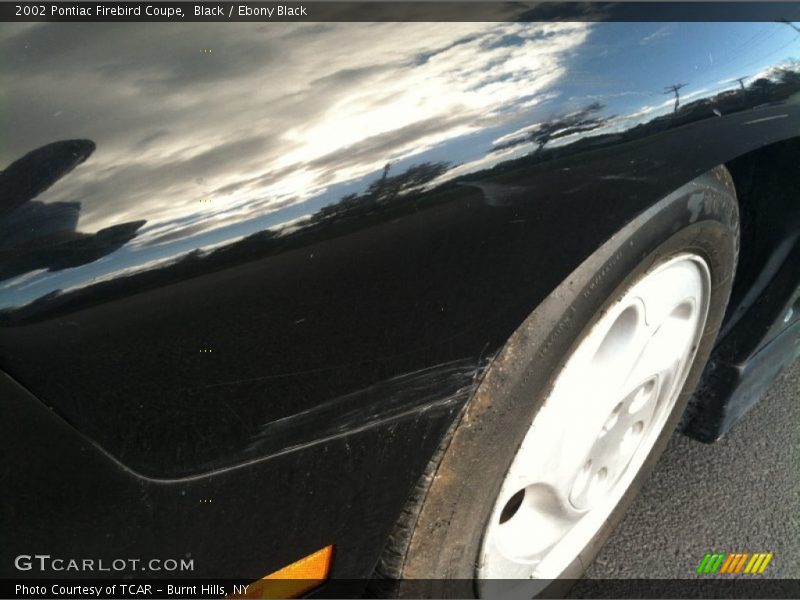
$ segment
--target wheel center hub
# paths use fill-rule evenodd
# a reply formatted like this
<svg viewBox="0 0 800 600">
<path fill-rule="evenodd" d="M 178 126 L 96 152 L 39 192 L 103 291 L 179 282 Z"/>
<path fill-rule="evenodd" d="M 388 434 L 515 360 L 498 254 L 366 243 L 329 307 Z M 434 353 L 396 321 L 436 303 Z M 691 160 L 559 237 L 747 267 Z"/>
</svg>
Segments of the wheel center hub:
<svg viewBox="0 0 800 600">
<path fill-rule="evenodd" d="M 658 391 L 658 377 L 654 376 L 637 387 L 623 398 L 613 409 L 600 429 L 572 486 L 569 498 L 570 503 L 578 510 L 587 510 L 603 498 L 619 479 L 626 469 L 653 421 L 652 417 L 656 407 Z"/>
</svg>

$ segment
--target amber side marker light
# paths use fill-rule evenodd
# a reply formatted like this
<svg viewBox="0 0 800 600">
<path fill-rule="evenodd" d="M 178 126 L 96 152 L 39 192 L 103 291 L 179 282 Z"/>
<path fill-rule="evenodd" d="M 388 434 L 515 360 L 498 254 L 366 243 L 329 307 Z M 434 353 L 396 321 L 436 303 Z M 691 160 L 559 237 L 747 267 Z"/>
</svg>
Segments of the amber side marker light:
<svg viewBox="0 0 800 600">
<path fill-rule="evenodd" d="M 333 546 L 329 545 L 280 569 L 249 585 L 245 593 L 226 595 L 227 599 L 263 599 L 296 598 L 303 596 L 323 584 L 328 577 L 333 553 Z"/>
</svg>

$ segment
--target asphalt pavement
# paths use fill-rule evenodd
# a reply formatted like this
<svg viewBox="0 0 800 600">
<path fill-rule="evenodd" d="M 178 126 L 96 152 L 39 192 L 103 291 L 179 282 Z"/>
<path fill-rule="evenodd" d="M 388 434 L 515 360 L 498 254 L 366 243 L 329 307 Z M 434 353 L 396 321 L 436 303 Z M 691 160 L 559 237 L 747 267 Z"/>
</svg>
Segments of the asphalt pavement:
<svg viewBox="0 0 800 600">
<path fill-rule="evenodd" d="M 702 444 L 680 434 L 674 436 L 652 475 L 622 522 L 587 573 L 587 577 L 600 579 L 635 578 L 690 578 L 706 552 L 773 552 L 774 557 L 762 577 L 779 578 L 800 578 L 800 360 L 778 378 L 758 404 L 725 436 L 713 445 Z"/>
</svg>

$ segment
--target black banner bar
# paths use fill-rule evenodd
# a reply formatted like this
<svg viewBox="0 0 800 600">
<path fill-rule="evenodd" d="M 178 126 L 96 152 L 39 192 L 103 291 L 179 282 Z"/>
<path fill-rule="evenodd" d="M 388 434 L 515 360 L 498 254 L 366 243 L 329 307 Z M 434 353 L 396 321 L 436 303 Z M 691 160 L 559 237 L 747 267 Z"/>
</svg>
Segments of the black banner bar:
<svg viewBox="0 0 800 600">
<path fill-rule="evenodd" d="M 68 1 L 42 2 L 0 2 L 0 22 L 323 22 L 526 22 L 533 21 L 704 22 L 800 21 L 800 2 L 502 2 L 488 1 L 466 2 L 443 1 L 417 2 L 396 1 L 382 2 L 355 1 L 265 2 L 72 2 Z"/>
<path fill-rule="evenodd" d="M 766 579 L 761 576 L 732 576 L 725 578 L 667 579 L 598 579 L 537 581 L 490 580 L 490 587 L 484 590 L 489 597 L 502 597 L 514 587 L 529 586 L 531 594 L 524 597 L 622 598 L 800 598 L 800 579 Z M 198 598 L 205 599 L 243 597 L 273 597 L 283 588 L 280 580 L 273 580 L 273 588 L 256 587 L 253 581 L 226 579 L 60 579 L 2 579 L 0 583 L 0 597 L 24 599 L 58 598 L 66 600 L 82 598 L 138 599 L 171 598 L 177 599 Z M 474 597 L 476 580 L 402 580 L 401 581 L 371 582 L 367 597 L 383 597 L 381 584 L 389 591 L 400 585 L 405 594 L 420 598 L 461 597 Z M 346 598 L 363 597 L 367 580 L 336 580 L 326 582 L 310 595 L 317 598 Z M 314 587 L 321 582 L 312 582 Z"/>
</svg>

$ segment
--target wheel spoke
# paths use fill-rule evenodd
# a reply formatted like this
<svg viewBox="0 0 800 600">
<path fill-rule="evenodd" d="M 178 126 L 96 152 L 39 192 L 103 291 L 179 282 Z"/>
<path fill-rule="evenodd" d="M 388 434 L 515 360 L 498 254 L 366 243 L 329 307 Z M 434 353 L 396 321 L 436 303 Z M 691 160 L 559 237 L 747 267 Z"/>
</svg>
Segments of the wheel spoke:
<svg viewBox="0 0 800 600">
<path fill-rule="evenodd" d="M 696 342 L 694 332 L 697 327 L 697 317 L 690 319 L 669 317 L 662 322 L 644 348 L 635 365 L 624 388 L 623 393 L 640 385 L 643 381 L 655 377 L 659 380 L 661 392 L 667 391 L 670 383 L 676 379 L 682 366 L 686 364 L 689 357 L 693 356 Z"/>
<path fill-rule="evenodd" d="M 652 277 L 645 278 L 636 287 L 636 295 L 643 303 L 646 322 L 652 327 L 657 328 L 678 306 L 687 301 L 692 301 L 699 305 L 698 293 L 702 293 L 700 275 L 691 263 L 684 262 L 674 264 L 667 268 L 661 270 Z"/>
<path fill-rule="evenodd" d="M 634 299 L 630 303 L 619 308 L 604 331 L 599 332 L 600 342 L 591 359 L 591 369 L 583 372 L 576 371 L 575 378 L 585 381 L 593 396 L 604 394 L 616 397 L 617 390 L 624 384 L 630 373 L 630 368 L 650 338 L 651 332 L 645 318 L 644 304 L 638 299 Z"/>
</svg>

